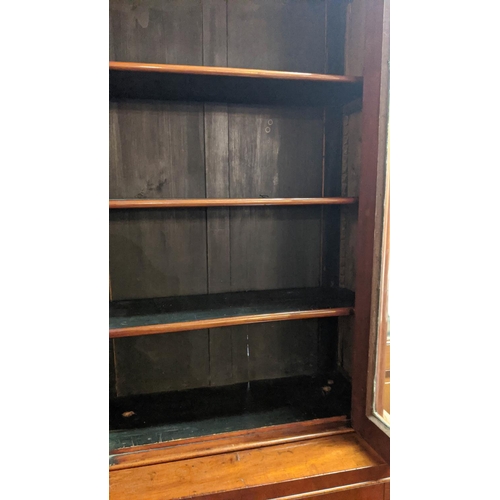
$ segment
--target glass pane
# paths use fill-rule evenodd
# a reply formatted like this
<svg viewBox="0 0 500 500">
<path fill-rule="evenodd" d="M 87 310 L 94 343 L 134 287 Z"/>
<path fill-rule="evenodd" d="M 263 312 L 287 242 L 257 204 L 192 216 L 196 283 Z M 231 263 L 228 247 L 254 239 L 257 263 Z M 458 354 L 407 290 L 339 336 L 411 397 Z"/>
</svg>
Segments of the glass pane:
<svg viewBox="0 0 500 500">
<path fill-rule="evenodd" d="M 385 192 L 385 197 L 383 215 L 383 226 L 381 256 L 380 283 L 380 290 L 378 314 L 377 337 L 377 354 L 375 374 L 374 401 L 374 413 L 388 425 L 390 424 L 390 325 L 389 292 L 390 248 L 390 134 L 388 126 L 387 137 L 387 146 Z"/>
</svg>

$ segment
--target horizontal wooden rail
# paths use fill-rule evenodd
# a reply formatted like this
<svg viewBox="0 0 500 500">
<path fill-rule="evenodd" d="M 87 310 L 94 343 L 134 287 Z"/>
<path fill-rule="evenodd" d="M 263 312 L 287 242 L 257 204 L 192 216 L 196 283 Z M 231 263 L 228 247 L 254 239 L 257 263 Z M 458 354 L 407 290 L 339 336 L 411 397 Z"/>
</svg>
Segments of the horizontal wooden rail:
<svg viewBox="0 0 500 500">
<path fill-rule="evenodd" d="M 210 207 L 250 206 L 277 206 L 300 205 L 342 205 L 353 204 L 357 202 L 357 198 L 349 197 L 332 197 L 328 198 L 258 198 L 236 199 L 123 199 L 109 200 L 109 209 L 145 208 Z"/>
<path fill-rule="evenodd" d="M 214 76 L 244 77 L 251 78 L 292 80 L 349 83 L 357 83 L 362 82 L 362 77 L 294 72 L 239 68 L 200 66 L 144 63 L 111 61 L 109 64 L 109 70 L 120 71 L 148 72 Z"/>
<path fill-rule="evenodd" d="M 169 333 L 240 325 L 249 324 L 319 318 L 341 316 L 348 316 L 354 312 L 354 308 L 350 307 L 343 307 L 339 308 L 333 308 L 304 311 L 299 311 L 272 313 L 210 319 L 187 321 L 174 323 L 137 326 L 113 329 L 109 329 L 109 338 L 117 338 Z"/>
<path fill-rule="evenodd" d="M 263 427 L 250 430 L 236 431 L 213 435 L 157 443 L 139 446 L 135 446 L 111 451 L 109 470 L 117 470 L 202 457 L 251 449 L 309 440 L 329 436 L 354 432 L 345 416 L 339 416 L 303 422 L 296 422 Z"/>
</svg>

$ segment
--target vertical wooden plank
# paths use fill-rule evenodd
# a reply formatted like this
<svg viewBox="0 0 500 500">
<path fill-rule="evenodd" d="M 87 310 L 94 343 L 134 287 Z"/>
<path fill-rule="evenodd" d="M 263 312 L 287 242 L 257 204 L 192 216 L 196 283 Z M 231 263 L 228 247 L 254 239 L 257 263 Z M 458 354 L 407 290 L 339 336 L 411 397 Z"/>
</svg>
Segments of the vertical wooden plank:
<svg viewBox="0 0 500 500">
<path fill-rule="evenodd" d="M 230 192 L 232 197 L 268 197 L 321 196 L 323 121 L 322 108 L 279 108 L 231 106 L 229 110 L 229 134 Z M 287 288 L 318 285 L 320 245 L 320 209 L 316 207 L 237 208 L 231 211 L 231 290 Z"/>
<path fill-rule="evenodd" d="M 301 108 L 229 106 L 229 189 L 231 197 L 268 197 L 321 196 L 323 121 L 322 108 Z M 231 268 L 231 290 L 257 290 L 314 286 L 319 285 L 320 225 L 321 208 L 315 207 L 268 207 L 231 209 L 230 220 Z M 311 371 L 303 367 L 317 365 L 310 358 L 317 350 L 317 323 L 309 323 L 305 330 L 298 325 L 253 325 L 248 328 L 248 346 L 249 380 L 287 376 Z M 252 352 L 267 352 L 267 355 L 252 357 Z M 309 348 L 304 348 L 304 338 L 308 339 Z M 311 327 L 315 334 L 311 338 Z M 286 337 L 284 328 L 290 334 Z"/>
<path fill-rule="evenodd" d="M 150 63 L 178 64 L 197 65 L 201 64 L 202 30 L 202 0 L 143 0 L 139 2 L 131 2 L 127 0 L 110 0 L 110 60 Z"/>
<path fill-rule="evenodd" d="M 323 109 L 318 107 L 303 107 L 229 106 L 229 141 L 230 191 L 232 197 L 310 197 L 321 196 L 323 126 Z"/>
<path fill-rule="evenodd" d="M 110 212 L 110 272 L 113 285 L 114 300 L 134 299 L 207 293 L 206 272 L 206 226 L 205 209 L 159 209 L 157 210 L 118 210 Z"/>
<path fill-rule="evenodd" d="M 210 381 L 212 386 L 218 386 L 229 385 L 249 381 L 248 333 L 248 325 L 233 327 L 215 328 L 210 330 Z"/>
<path fill-rule="evenodd" d="M 319 277 L 320 265 L 319 261 L 320 245 L 320 219 L 321 209 L 317 207 L 275 207 L 271 209 L 257 208 L 243 208 L 233 212 L 231 218 L 231 286 L 233 291 L 312 287 L 319 286 Z"/>
<path fill-rule="evenodd" d="M 204 128 L 206 183 L 206 198 L 230 198 L 229 181 L 228 133 L 228 118 L 227 105 L 221 104 L 204 104 Z M 230 290 L 230 280 L 229 209 L 207 209 L 208 293 L 218 293 Z M 226 24 L 227 14 L 227 5 L 225 0 L 210 0 L 203 3 L 203 61 L 205 65 L 227 66 L 227 28 Z"/>
<path fill-rule="evenodd" d="M 345 74 L 352 76 L 362 76 L 364 64 L 366 11 L 366 0 L 352 0 L 347 4 L 346 19 L 346 31 L 345 54 Z"/>
<path fill-rule="evenodd" d="M 233 1 L 228 2 L 228 66 L 237 67 L 322 73 L 325 67 L 325 0 L 247 0 L 243 2 Z"/>
<path fill-rule="evenodd" d="M 341 196 L 342 166 L 342 111 L 338 106 L 325 108 L 325 170 L 324 195 L 328 197 Z M 332 287 L 339 285 L 339 276 L 340 244 L 339 240 L 341 207 L 323 207 L 323 233 L 322 286 Z"/>
<path fill-rule="evenodd" d="M 205 194 L 203 108 L 202 104 L 165 102 L 147 103 L 128 103 L 110 103 L 110 175 L 109 179 L 111 199 L 132 198 L 203 198 Z"/>
<path fill-rule="evenodd" d="M 248 347 L 249 369 L 249 380 L 257 380 L 281 378 L 302 375 L 313 375 L 317 372 L 318 362 L 318 320 L 302 320 L 300 321 L 247 325 L 249 343 Z"/>
<path fill-rule="evenodd" d="M 227 0 L 203 0 L 203 65 L 208 66 L 227 66 Z"/>
<path fill-rule="evenodd" d="M 359 196 L 359 184 L 361 160 L 361 134 L 362 112 L 358 110 L 344 115 L 343 122 L 342 155 L 342 171 L 341 196 Z M 339 283 L 341 287 L 355 290 L 356 267 L 356 241 L 358 214 L 357 207 L 341 207 L 340 228 L 340 246 Z M 348 375 L 352 375 L 353 349 L 353 334 L 354 322 L 352 317 L 339 318 L 338 324 L 339 328 L 339 364 Z"/>
<path fill-rule="evenodd" d="M 210 198 L 230 198 L 229 181 L 228 132 L 228 110 L 226 104 L 204 104 L 205 138 L 206 196 Z M 233 384 L 248 381 L 247 343 L 244 328 L 227 327 L 209 330 L 210 385 L 216 386 Z M 226 208 L 207 209 L 207 242 L 208 288 L 209 293 L 220 293 L 230 291 L 230 211 Z M 227 66 L 227 0 L 208 0 L 203 3 L 203 64 L 209 66 Z"/>
<path fill-rule="evenodd" d="M 326 39 L 327 61 L 327 73 L 340 75 L 344 74 L 345 64 L 344 65 L 345 51 L 346 29 L 346 13 L 349 0 L 326 0 Z"/>
<path fill-rule="evenodd" d="M 116 339 L 117 395 L 122 396 L 180 390 L 198 387 L 204 387 L 209 385 L 209 372 L 207 330 L 149 336 Z"/>
</svg>

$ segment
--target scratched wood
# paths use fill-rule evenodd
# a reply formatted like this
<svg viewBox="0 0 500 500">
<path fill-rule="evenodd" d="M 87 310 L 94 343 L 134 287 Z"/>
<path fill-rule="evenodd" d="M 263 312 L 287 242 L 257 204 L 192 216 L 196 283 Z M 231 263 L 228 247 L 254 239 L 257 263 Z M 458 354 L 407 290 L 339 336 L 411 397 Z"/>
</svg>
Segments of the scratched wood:
<svg viewBox="0 0 500 500">
<path fill-rule="evenodd" d="M 366 445 L 354 432 L 293 443 L 195 458 L 190 460 L 112 471 L 110 475 L 110 499 L 150 499 L 183 498 L 198 495 L 208 498 L 221 498 L 256 499 L 275 498 L 297 493 L 302 493 L 387 477 L 387 467 L 367 449 Z M 359 498 L 384 498 L 376 496 L 363 496 Z"/>
</svg>

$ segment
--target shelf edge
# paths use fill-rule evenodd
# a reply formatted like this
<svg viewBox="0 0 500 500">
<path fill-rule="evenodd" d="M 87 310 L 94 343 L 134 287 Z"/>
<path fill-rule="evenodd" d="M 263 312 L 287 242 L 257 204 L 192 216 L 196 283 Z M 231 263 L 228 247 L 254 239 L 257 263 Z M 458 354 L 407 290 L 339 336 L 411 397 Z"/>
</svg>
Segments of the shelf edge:
<svg viewBox="0 0 500 500">
<path fill-rule="evenodd" d="M 350 83 L 354 84 L 362 82 L 362 77 L 339 75 L 335 75 L 269 70 L 242 68 L 182 65 L 144 63 L 113 61 L 109 61 L 109 70 L 116 71 L 125 71 L 163 73 L 185 74 L 192 75 L 220 76 L 272 79 L 294 80 L 326 82 L 339 83 Z"/>
<path fill-rule="evenodd" d="M 109 339 L 128 337 L 179 332 L 239 325 L 260 323 L 330 317 L 347 316 L 354 313 L 354 307 L 341 307 L 339 308 L 320 309 L 309 311 L 297 311 L 239 316 L 224 318 L 219 318 L 152 325 L 147 325 L 114 329 L 109 330 Z"/>
<path fill-rule="evenodd" d="M 151 208 L 170 208 L 197 207 L 255 206 L 285 206 L 318 205 L 347 205 L 357 203 L 357 198 L 351 197 L 331 197 L 327 198 L 258 198 L 230 199 L 226 198 L 216 199 L 115 199 L 109 200 L 109 209 Z"/>
</svg>

